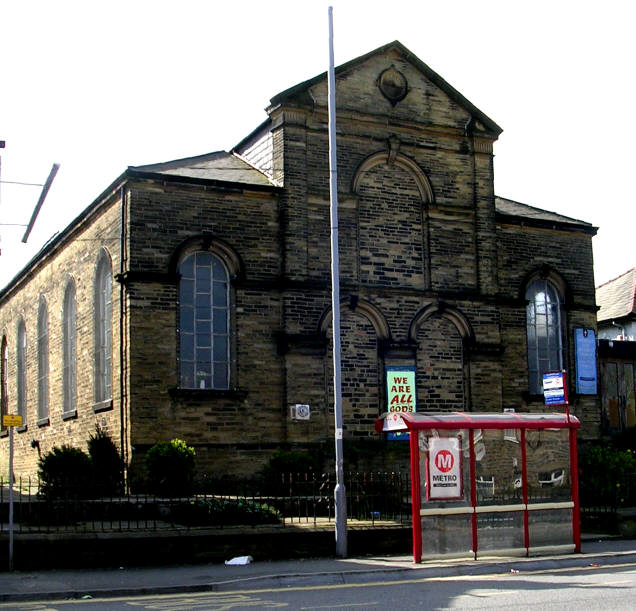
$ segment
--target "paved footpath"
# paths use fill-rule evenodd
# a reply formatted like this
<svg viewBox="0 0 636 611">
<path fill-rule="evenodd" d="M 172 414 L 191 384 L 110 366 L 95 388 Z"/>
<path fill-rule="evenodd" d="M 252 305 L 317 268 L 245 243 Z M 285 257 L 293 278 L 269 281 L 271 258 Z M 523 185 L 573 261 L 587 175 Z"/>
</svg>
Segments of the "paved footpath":
<svg viewBox="0 0 636 611">
<path fill-rule="evenodd" d="M 636 540 L 607 539 L 598 537 L 584 540 L 581 554 L 572 554 L 526 558 L 493 557 L 474 560 L 429 561 L 414 565 L 410 556 L 369 557 L 345 559 L 325 558 L 300 560 L 259 562 L 257 557 L 248 565 L 231 566 L 220 564 L 156 567 L 121 567 L 116 569 L 52 570 L 25 572 L 0 572 L 0 602 L 91 598 L 130 595 L 250 590 L 277 587 L 357 583 L 380 579 L 395 580 L 483 574 L 521 572 L 569 567 L 602 566 L 626 563 L 636 563 Z"/>
</svg>

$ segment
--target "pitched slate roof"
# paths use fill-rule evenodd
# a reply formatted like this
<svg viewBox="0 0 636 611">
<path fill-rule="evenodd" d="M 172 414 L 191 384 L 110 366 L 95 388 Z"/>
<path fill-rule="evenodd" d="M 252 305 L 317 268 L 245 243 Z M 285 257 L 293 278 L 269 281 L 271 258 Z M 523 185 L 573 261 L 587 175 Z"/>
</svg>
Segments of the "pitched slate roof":
<svg viewBox="0 0 636 611">
<path fill-rule="evenodd" d="M 633 268 L 618 277 L 603 284 L 596 288 L 596 297 L 597 305 L 601 307 L 597 315 L 598 322 L 622 318 L 636 313 L 636 268 Z"/>
<path fill-rule="evenodd" d="M 133 177 L 156 177 L 160 176 L 199 181 L 213 181 L 217 183 L 231 183 L 254 187 L 277 187 L 274 183 L 263 173 L 246 162 L 237 155 L 223 151 L 218 151 L 203 155 L 154 164 L 139 166 L 129 166 L 127 174 Z"/>
<path fill-rule="evenodd" d="M 591 224 L 584 221 L 562 215 L 498 196 L 495 196 L 495 208 L 500 221 L 511 222 L 517 224 L 523 223 L 529 225 L 552 228 L 573 229 L 582 230 L 587 233 L 596 234 L 597 228 Z"/>
</svg>

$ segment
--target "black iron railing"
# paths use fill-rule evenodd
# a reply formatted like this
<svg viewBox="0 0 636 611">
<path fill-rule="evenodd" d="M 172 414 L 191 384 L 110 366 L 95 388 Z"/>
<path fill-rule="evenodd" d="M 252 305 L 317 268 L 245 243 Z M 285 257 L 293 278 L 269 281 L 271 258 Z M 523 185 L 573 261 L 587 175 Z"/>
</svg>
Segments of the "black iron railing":
<svg viewBox="0 0 636 611">
<path fill-rule="evenodd" d="M 169 529 L 252 527 L 262 525 L 306 525 L 312 527 L 327 525 L 335 519 L 335 474 L 284 474 L 266 479 L 208 478 L 197 483 L 197 493 L 186 497 L 160 497 L 155 495 L 128 493 L 102 495 L 94 489 L 88 499 L 84 491 L 69 486 L 51 496 L 41 494 L 38 479 L 22 478 L 14 483 L 14 532 L 22 533 L 143 531 Z M 366 526 L 407 523 L 411 520 L 409 475 L 402 473 L 346 473 L 347 507 L 348 519 L 364 522 Z M 0 479 L 0 533 L 8 530 L 9 502 L 8 482 Z"/>
</svg>

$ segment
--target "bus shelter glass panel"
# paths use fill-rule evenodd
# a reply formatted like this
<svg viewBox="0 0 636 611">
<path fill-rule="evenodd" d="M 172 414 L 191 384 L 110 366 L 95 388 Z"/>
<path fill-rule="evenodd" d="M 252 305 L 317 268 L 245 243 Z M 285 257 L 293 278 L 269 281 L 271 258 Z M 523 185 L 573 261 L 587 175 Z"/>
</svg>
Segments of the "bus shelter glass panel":
<svg viewBox="0 0 636 611">
<path fill-rule="evenodd" d="M 472 554 L 472 515 L 469 443 L 468 430 L 423 429 L 418 432 L 418 441 L 420 452 L 421 524 L 422 532 L 422 552 L 424 556 L 452 554 L 453 555 Z"/>
<path fill-rule="evenodd" d="M 526 431 L 526 445 L 528 492 L 528 504 L 543 503 L 566 502 L 571 500 L 569 437 L 569 429 L 540 429 Z"/>
<path fill-rule="evenodd" d="M 565 509 L 533 510 L 529 511 L 529 534 L 530 548 L 551 546 L 568 545 L 573 543 L 572 522 L 572 509 L 566 508 Z"/>
<path fill-rule="evenodd" d="M 475 464 L 477 499 L 477 520 L 478 548 L 479 552 L 498 550 L 524 549 L 522 470 L 522 459 L 520 443 L 520 431 L 516 429 L 505 430 L 489 429 L 475 432 Z"/>
<path fill-rule="evenodd" d="M 568 429 L 542 429 L 526 431 L 526 450 L 527 462 L 529 525 L 529 543 L 531 548 L 538 547 L 573 544 L 572 521 L 569 439 Z"/>
<path fill-rule="evenodd" d="M 442 515 L 423 515 L 421 519 L 422 531 L 422 556 L 456 555 L 472 555 L 472 512 L 460 514 Z"/>
<path fill-rule="evenodd" d="M 477 506 L 495 505 L 518 504 L 523 502 L 522 481 L 522 459 L 520 443 L 520 433 L 518 429 L 503 430 L 489 429 L 489 430 L 475 430 L 475 463 L 477 502 Z"/>
</svg>

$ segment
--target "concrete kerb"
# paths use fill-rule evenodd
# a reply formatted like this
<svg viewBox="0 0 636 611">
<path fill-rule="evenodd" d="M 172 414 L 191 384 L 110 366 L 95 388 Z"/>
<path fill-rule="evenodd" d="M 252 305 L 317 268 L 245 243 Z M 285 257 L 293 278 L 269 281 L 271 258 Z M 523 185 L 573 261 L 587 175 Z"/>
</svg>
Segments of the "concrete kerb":
<svg viewBox="0 0 636 611">
<path fill-rule="evenodd" d="M 272 561 L 232 568 L 229 576 L 225 565 L 171 567 L 131 569 L 125 574 L 115 569 L 80 571 L 43 571 L 35 573 L 0 573 L 0 602 L 18 602 L 91 598 L 107 598 L 211 592 L 254 591 L 276 588 L 287 588 L 368 583 L 378 581 L 404 581 L 495 574 L 527 573 L 532 571 L 596 567 L 600 569 L 619 564 L 636 564 L 636 542 L 607 542 L 599 541 L 590 553 L 524 558 L 508 558 L 494 557 L 477 560 L 431 561 L 417 565 L 412 563 L 409 557 L 362 558 L 342 560 L 332 559 L 312 559 L 299 562 Z M 259 573 L 250 575 L 250 571 Z"/>
</svg>

